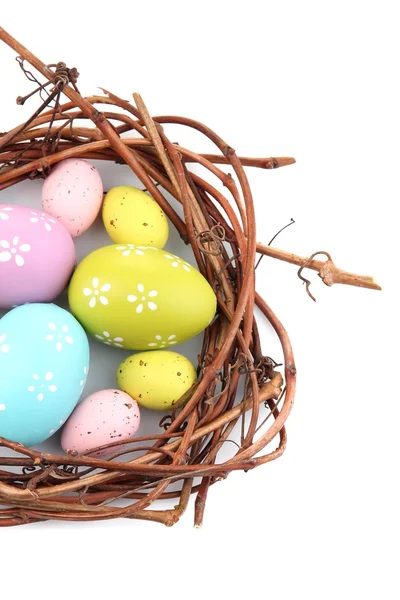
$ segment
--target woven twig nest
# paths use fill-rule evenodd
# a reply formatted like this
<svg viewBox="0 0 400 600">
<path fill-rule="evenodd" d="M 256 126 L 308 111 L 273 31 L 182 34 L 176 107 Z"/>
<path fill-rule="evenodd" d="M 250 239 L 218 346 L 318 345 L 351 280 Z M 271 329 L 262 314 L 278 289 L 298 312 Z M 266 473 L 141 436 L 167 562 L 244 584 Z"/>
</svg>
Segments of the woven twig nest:
<svg viewBox="0 0 400 600">
<path fill-rule="evenodd" d="M 111 460 L 41 453 L 0 438 L 0 447 L 7 448 L 7 457 L 0 458 L 0 525 L 15 525 L 50 519 L 73 520 L 95 520 L 121 517 L 150 520 L 173 525 L 185 511 L 191 493 L 196 493 L 195 524 L 201 526 L 208 488 L 235 470 L 249 470 L 282 456 L 286 443 L 285 423 L 294 400 L 296 370 L 289 338 L 279 319 L 255 289 L 255 267 L 256 251 L 318 271 L 326 285 L 338 282 L 373 288 L 378 288 L 371 278 L 348 274 L 336 268 L 328 254 L 326 261 L 304 258 L 257 243 L 253 202 L 245 167 L 273 168 L 293 163 L 293 159 L 254 159 L 238 157 L 232 147 L 206 126 L 190 119 L 171 116 L 152 118 L 140 96 L 134 93 L 134 104 L 105 91 L 104 95 L 82 98 L 77 87 L 77 71 L 61 64 L 46 66 L 0 28 L 0 37 L 18 53 L 23 70 L 25 60 L 45 77 L 47 97 L 32 119 L 0 137 L 0 191 L 25 179 L 46 176 L 56 162 L 72 156 L 127 164 L 166 213 L 184 242 L 191 245 L 199 269 L 213 287 L 218 299 L 218 315 L 206 331 L 199 358 L 197 386 L 189 401 L 167 419 L 154 435 L 138 438 L 122 450 L 117 443 Z M 164 124 L 178 124 L 199 131 L 215 145 L 215 155 L 202 155 L 171 142 L 164 131 Z M 281 370 L 262 348 L 254 313 L 255 305 L 274 329 L 282 345 L 284 364 Z M 234 457 L 219 463 L 219 451 L 239 421 L 243 428 Z M 183 205 L 184 221 L 175 211 L 164 195 L 166 191 Z M 190 171 L 190 162 L 201 165 L 209 172 L 207 178 Z M 152 510 L 151 505 L 157 499 L 169 500 L 164 510 Z M 234 177 L 221 169 L 220 165 L 229 165 Z M 70 101 L 61 105 L 60 94 L 66 95 Z M 133 459 L 124 455 L 138 451 Z M 218 182 L 226 187 L 223 195 Z M 94 125 L 87 127 L 88 118 Z"/>
</svg>

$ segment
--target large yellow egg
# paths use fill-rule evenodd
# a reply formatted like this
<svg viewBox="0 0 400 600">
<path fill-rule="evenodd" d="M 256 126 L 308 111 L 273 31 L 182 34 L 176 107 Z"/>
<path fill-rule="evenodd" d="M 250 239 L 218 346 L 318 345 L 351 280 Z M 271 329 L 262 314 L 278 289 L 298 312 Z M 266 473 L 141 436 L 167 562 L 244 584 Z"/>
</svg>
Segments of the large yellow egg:
<svg viewBox="0 0 400 600">
<path fill-rule="evenodd" d="M 103 206 L 103 221 L 108 234 L 115 243 L 131 243 L 139 245 L 147 245 L 159 248 L 163 248 L 168 238 L 169 229 L 166 215 L 155 200 L 146 193 L 132 186 L 119 186 L 113 188 L 106 194 Z"/>
<path fill-rule="evenodd" d="M 156 410 L 171 410 L 182 396 L 190 389 L 197 379 L 195 370 L 191 362 L 184 356 L 175 352 L 158 350 L 160 351 L 141 352 L 126 358 L 119 366 L 117 370 L 117 382 L 119 387 L 133 398 L 143 407 Z"/>
<path fill-rule="evenodd" d="M 195 268 L 176 256 L 157 248 L 127 244 L 107 246 L 96 250 L 84 258 L 75 271 L 69 286 L 69 300 L 71 311 L 84 327 L 88 333 L 101 342 L 114 347 L 139 350 L 147 350 L 172 347 L 195 336 L 206 328 L 214 317 L 216 309 L 216 297 L 209 283 Z"/>
</svg>

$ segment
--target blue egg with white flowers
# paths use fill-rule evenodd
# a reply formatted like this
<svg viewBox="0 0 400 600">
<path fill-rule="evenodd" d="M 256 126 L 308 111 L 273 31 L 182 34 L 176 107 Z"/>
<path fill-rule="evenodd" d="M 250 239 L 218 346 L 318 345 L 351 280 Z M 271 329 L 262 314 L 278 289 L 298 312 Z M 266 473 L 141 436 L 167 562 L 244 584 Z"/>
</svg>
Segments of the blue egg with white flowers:
<svg viewBox="0 0 400 600">
<path fill-rule="evenodd" d="M 77 404 L 86 381 L 89 365 L 89 345 L 85 331 L 76 319 L 67 311 L 53 304 L 26 304 L 9 311 L 0 321 L 0 437 L 29 446 L 43 442 L 62 426 Z"/>
</svg>

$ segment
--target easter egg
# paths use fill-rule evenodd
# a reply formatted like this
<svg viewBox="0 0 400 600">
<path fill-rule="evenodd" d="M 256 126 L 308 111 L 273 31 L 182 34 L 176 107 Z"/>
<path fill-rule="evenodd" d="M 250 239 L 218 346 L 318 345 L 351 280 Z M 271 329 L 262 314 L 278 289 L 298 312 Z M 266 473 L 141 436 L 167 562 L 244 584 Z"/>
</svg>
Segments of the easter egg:
<svg viewBox="0 0 400 600">
<path fill-rule="evenodd" d="M 66 453 L 83 453 L 97 447 L 122 440 L 131 440 L 135 435 L 140 423 L 140 414 L 137 402 L 127 394 L 119 390 L 111 389 L 96 392 L 87 397 L 77 406 L 62 430 L 61 445 Z M 105 456 L 120 450 L 121 446 L 98 451 L 91 454 L 93 456 Z"/>
<path fill-rule="evenodd" d="M 57 431 L 69 416 L 78 401 L 86 381 L 89 362 L 89 346 L 85 332 L 73 316 L 65 310 L 53 304 L 27 304 L 9 311 L 0 321 L 0 436 L 15 442 L 20 442 L 28 446 L 41 443 Z"/>
<path fill-rule="evenodd" d="M 84 159 L 71 158 L 60 162 L 53 168 L 49 176 L 45 179 L 42 190 L 42 209 L 63 224 L 74 238 L 80 236 L 92 225 L 100 211 L 103 199 L 103 184 L 97 169 Z"/>
<path fill-rule="evenodd" d="M 7 308 L 28 302 L 50 302 L 56 299 L 65 288 L 73 271 L 76 260 L 74 243 L 69 233 L 63 225 L 45 213 L 25 207 L 14 205 L 0 204 L 0 308 Z"/>
<path fill-rule="evenodd" d="M 207 280 L 193 267 L 178 257 L 157 248 L 131 245 L 109 245 L 96 250 L 82 260 L 72 277 L 69 288 L 69 301 L 72 312 L 90 334 L 98 340 L 109 345 L 127 349 L 146 350 L 169 347 L 187 340 L 201 332 L 209 325 L 216 311 L 216 297 Z"/>
<path fill-rule="evenodd" d="M 191 362 L 183 355 L 170 351 L 157 350 L 138 353 L 127 358 L 120 364 L 117 370 L 117 382 L 119 387 L 130 395 L 143 407 L 156 410 L 171 410 L 179 399 L 190 389 L 197 379 L 196 372 Z"/>
<path fill-rule="evenodd" d="M 108 234 L 114 242 L 122 244 L 131 243 L 138 245 L 146 245 L 159 248 L 163 248 L 168 238 L 169 228 L 165 214 L 156 201 L 143 191 L 131 186 L 119 186 L 111 189 L 105 196 L 102 213 L 104 224 Z"/>
</svg>

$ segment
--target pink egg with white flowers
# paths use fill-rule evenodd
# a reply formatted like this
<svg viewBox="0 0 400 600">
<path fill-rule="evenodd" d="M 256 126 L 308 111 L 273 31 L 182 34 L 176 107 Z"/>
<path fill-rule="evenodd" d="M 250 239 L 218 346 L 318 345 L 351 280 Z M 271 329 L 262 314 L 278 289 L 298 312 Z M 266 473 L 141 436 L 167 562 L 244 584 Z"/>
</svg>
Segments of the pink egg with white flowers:
<svg viewBox="0 0 400 600">
<path fill-rule="evenodd" d="M 45 179 L 42 190 L 42 209 L 62 223 L 74 238 L 83 234 L 94 222 L 101 208 L 103 200 L 103 184 L 97 169 L 86 160 L 74 158 L 70 158 L 60 162 L 53 168 L 49 176 Z"/>
<path fill-rule="evenodd" d="M 44 303 L 54 301 L 65 289 L 73 272 L 76 262 L 75 248 L 71 236 L 64 226 L 48 214 L 22 206 L 7 204 L 0 204 L 0 308 L 8 308 L 26 303 Z"/>
<path fill-rule="evenodd" d="M 108 389 L 91 394 L 80 403 L 69 418 L 64 427 L 61 438 L 61 445 L 66 453 L 75 454 L 87 453 L 91 450 L 102 446 L 121 441 L 133 440 L 140 423 L 140 415 L 138 403 L 126 393 L 115 389 Z M 115 446 L 90 453 L 91 456 L 106 456 L 119 451 L 122 446 Z"/>
</svg>

